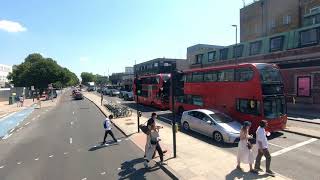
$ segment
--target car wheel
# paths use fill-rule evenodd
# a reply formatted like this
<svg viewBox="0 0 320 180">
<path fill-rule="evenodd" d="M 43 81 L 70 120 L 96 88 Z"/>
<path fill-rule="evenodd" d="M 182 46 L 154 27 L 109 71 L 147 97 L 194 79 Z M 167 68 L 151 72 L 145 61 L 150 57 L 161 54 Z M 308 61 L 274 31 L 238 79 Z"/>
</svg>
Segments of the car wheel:
<svg viewBox="0 0 320 180">
<path fill-rule="evenodd" d="M 191 130 L 190 129 L 188 122 L 184 122 L 183 125 L 183 129 L 187 131 Z"/>
<path fill-rule="evenodd" d="M 214 132 L 213 134 L 213 138 L 216 142 L 221 143 L 223 142 L 223 137 L 221 133 L 219 132 Z"/>
</svg>

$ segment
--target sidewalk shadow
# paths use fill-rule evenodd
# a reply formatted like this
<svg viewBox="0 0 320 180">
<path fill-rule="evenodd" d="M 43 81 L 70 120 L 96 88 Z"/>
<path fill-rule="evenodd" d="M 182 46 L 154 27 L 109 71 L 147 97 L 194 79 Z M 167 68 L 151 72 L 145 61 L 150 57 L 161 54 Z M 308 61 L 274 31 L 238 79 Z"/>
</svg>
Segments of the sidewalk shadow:
<svg viewBox="0 0 320 180">
<path fill-rule="evenodd" d="M 152 167 L 146 168 L 148 169 L 144 168 L 136 169 L 135 165 L 140 164 L 141 164 L 144 162 L 144 158 L 138 158 L 130 161 L 126 161 L 121 164 L 121 171 L 117 174 L 121 177 L 119 178 L 120 180 L 127 179 L 134 180 L 138 179 L 140 180 L 147 179 L 145 175 L 147 173 L 159 170 L 160 168 L 160 167 L 156 165 Z"/>
<path fill-rule="evenodd" d="M 230 172 L 230 173 L 226 175 L 226 180 L 242 179 L 245 180 L 260 179 L 268 177 L 268 175 L 266 174 L 255 174 L 248 172 L 244 172 L 240 170 L 236 169 L 235 169 Z"/>
</svg>

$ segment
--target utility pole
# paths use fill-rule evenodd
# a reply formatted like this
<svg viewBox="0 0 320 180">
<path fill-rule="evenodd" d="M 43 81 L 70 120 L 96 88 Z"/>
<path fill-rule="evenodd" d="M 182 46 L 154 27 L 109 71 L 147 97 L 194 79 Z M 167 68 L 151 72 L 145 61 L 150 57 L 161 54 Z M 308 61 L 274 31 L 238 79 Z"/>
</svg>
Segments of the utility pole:
<svg viewBox="0 0 320 180">
<path fill-rule="evenodd" d="M 139 90 L 136 88 L 138 88 L 137 84 L 138 86 L 138 77 L 136 69 L 136 59 L 135 62 L 134 69 L 135 79 L 134 81 L 135 85 L 135 89 L 136 93 L 135 91 L 136 97 L 136 109 L 137 113 L 136 111 L 137 115 L 137 125 L 138 133 L 140 132 L 140 128 L 139 127 L 140 123 L 140 119 L 139 104 L 139 97 L 138 99 Z"/>
<path fill-rule="evenodd" d="M 172 124 L 173 142 L 173 148 L 174 158 L 176 158 L 176 125 L 175 108 L 175 78 L 176 78 L 175 75 L 175 71 L 172 65 L 171 78 L 171 97 L 172 113 L 173 117 Z"/>
</svg>

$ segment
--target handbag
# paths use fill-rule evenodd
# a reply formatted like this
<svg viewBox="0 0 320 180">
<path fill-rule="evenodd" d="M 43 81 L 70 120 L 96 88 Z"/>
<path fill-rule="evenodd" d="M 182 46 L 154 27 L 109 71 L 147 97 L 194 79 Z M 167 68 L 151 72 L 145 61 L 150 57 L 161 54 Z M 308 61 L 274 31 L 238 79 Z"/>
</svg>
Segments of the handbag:
<svg viewBox="0 0 320 180">
<path fill-rule="evenodd" d="M 143 124 L 140 124 L 139 127 L 143 133 L 148 134 L 149 134 L 149 130 L 148 126 L 145 125 L 147 121 Z"/>
<path fill-rule="evenodd" d="M 247 142 L 247 146 L 249 150 L 251 150 L 253 146 L 250 142 Z"/>
</svg>

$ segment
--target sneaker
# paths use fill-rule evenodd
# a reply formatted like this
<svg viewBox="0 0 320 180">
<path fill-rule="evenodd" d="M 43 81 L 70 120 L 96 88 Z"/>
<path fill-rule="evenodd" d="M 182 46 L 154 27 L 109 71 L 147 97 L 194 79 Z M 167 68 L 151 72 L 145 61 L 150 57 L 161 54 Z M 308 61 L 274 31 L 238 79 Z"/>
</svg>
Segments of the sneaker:
<svg viewBox="0 0 320 180">
<path fill-rule="evenodd" d="M 263 169 L 259 168 L 254 168 L 255 171 L 259 172 L 263 172 Z"/>
<path fill-rule="evenodd" d="M 148 164 L 147 161 L 144 161 L 144 167 L 147 168 L 148 168 Z"/>
<path fill-rule="evenodd" d="M 266 170 L 266 174 L 273 176 L 276 174 L 274 172 L 270 170 Z"/>
<path fill-rule="evenodd" d="M 253 169 L 249 171 L 250 173 L 257 174 L 259 173 L 257 170 Z"/>
</svg>

